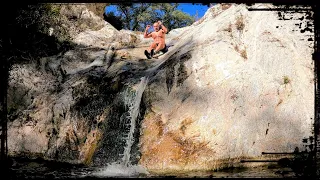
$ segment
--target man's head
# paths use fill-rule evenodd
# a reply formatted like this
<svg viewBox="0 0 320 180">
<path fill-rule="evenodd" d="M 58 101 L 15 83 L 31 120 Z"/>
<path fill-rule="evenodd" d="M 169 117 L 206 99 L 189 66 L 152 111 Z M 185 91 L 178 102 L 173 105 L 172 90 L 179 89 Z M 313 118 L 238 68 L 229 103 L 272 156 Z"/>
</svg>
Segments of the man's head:
<svg viewBox="0 0 320 180">
<path fill-rule="evenodd" d="M 155 22 L 153 25 L 154 30 L 157 32 L 160 30 L 160 26 L 158 22 Z"/>
</svg>

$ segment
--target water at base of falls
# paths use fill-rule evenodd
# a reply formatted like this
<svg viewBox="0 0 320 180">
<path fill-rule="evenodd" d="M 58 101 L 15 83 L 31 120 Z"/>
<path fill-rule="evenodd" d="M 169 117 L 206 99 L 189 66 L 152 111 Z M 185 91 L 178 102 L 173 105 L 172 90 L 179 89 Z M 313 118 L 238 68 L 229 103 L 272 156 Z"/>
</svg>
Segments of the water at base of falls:
<svg viewBox="0 0 320 180">
<path fill-rule="evenodd" d="M 280 167 L 276 165 L 276 163 L 269 165 L 259 167 L 235 168 L 231 168 L 214 171 L 208 171 L 172 172 L 169 174 L 163 174 L 147 173 L 143 167 L 133 165 L 128 166 L 124 166 L 120 164 L 111 164 L 106 167 L 93 167 L 77 166 L 44 161 L 42 162 L 30 160 L 15 160 L 14 165 L 10 169 L 10 173 L 9 177 L 4 179 L 53 179 L 90 179 L 119 178 L 141 178 L 174 177 L 178 178 L 183 177 L 191 178 L 195 177 L 204 178 L 215 178 L 236 177 L 244 178 L 248 177 L 269 178 L 278 178 L 289 177 L 293 178 L 297 177 L 291 169 L 287 167 Z"/>
<path fill-rule="evenodd" d="M 150 175 L 144 168 L 138 165 L 130 165 L 126 166 L 120 163 L 112 163 L 105 167 L 95 167 L 80 165 L 74 165 L 66 163 L 42 160 L 34 160 L 23 158 L 14 158 L 13 163 L 8 172 L 8 179 L 45 179 L 49 178 L 60 179 L 98 179 L 112 177 L 128 177 L 132 178 L 137 177 L 146 177 Z"/>
<path fill-rule="evenodd" d="M 149 175 L 149 174 L 144 168 L 144 167 L 137 165 L 130 165 L 126 166 L 122 164 L 115 163 L 109 165 L 105 168 L 102 168 L 97 171 L 90 174 L 90 176 L 103 177 L 139 177 L 145 175 Z"/>
</svg>

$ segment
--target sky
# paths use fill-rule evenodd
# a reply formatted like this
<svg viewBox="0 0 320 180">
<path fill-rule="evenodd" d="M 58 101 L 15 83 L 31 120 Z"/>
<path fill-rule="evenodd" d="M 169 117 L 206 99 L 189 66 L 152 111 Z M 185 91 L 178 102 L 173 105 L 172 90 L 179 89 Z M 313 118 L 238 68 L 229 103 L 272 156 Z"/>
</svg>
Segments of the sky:
<svg viewBox="0 0 320 180">
<path fill-rule="evenodd" d="M 194 5 L 191 3 L 179 3 L 178 9 L 182 11 L 191 15 L 192 16 L 194 16 L 198 10 L 198 18 L 200 19 L 205 13 L 209 7 L 205 5 Z M 107 10 L 107 12 L 115 10 L 115 8 L 113 7 L 108 7 Z"/>
<path fill-rule="evenodd" d="M 179 4 L 178 9 L 193 16 L 197 13 L 195 12 L 198 11 L 198 18 L 201 18 L 205 13 L 209 7 L 205 5 L 206 6 L 202 5 L 192 5 L 192 3 L 180 3 L 180 6 Z"/>
</svg>

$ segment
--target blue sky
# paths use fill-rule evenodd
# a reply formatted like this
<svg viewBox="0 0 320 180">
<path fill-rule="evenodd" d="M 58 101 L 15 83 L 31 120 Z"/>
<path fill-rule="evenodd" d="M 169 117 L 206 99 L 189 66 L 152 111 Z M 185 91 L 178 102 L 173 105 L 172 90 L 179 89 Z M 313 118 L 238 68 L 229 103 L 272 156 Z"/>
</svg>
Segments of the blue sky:
<svg viewBox="0 0 320 180">
<path fill-rule="evenodd" d="M 201 18 L 205 13 L 209 7 L 205 5 L 192 5 L 192 3 L 179 3 L 178 9 L 182 11 L 191 15 L 192 16 L 194 16 L 198 10 L 198 18 Z M 112 11 L 116 10 L 115 9 L 114 7 L 110 7 L 110 5 L 107 9 L 107 12 Z"/>
<path fill-rule="evenodd" d="M 192 5 L 192 3 L 180 3 L 180 6 L 179 4 L 178 9 L 182 11 L 191 15 L 192 16 L 194 16 L 198 10 L 198 18 L 201 18 L 205 13 L 209 7 L 208 6 L 200 5 Z"/>
</svg>

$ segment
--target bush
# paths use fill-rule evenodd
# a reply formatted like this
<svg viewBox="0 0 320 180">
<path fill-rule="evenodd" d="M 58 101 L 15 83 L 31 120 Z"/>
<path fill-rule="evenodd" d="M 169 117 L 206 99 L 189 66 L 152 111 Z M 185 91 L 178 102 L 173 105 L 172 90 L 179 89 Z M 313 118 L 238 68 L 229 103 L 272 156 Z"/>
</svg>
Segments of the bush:
<svg viewBox="0 0 320 180">
<path fill-rule="evenodd" d="M 239 18 L 238 16 L 235 24 L 238 31 L 239 29 L 240 31 L 243 30 L 245 26 L 243 17 L 242 14 Z"/>
<path fill-rule="evenodd" d="M 14 63 L 23 60 L 31 60 L 36 59 L 39 57 L 50 56 L 71 48 L 69 40 L 69 36 L 66 29 L 63 28 L 59 22 L 60 10 L 59 5 L 47 4 L 36 4 L 30 5 L 26 4 L 12 5 L 7 7 L 9 13 L 4 17 L 5 19 L 2 24 L 6 31 L 2 36 L 0 41 L 1 51 L 7 48 L 4 56 L 11 58 L 10 63 Z M 54 35 L 50 37 L 49 31 L 50 27 L 54 29 Z"/>
<path fill-rule="evenodd" d="M 285 84 L 289 84 L 291 81 L 288 76 L 284 76 L 283 79 L 283 83 Z"/>
<path fill-rule="evenodd" d="M 107 14 L 105 13 L 103 14 L 104 18 L 104 20 L 111 24 L 112 26 L 118 30 L 121 30 L 123 27 L 124 26 L 122 21 L 120 17 L 116 16 L 115 16 L 114 12 L 108 12 Z"/>
<path fill-rule="evenodd" d="M 245 49 L 240 52 L 241 56 L 245 59 L 247 59 L 247 54 Z"/>
</svg>

